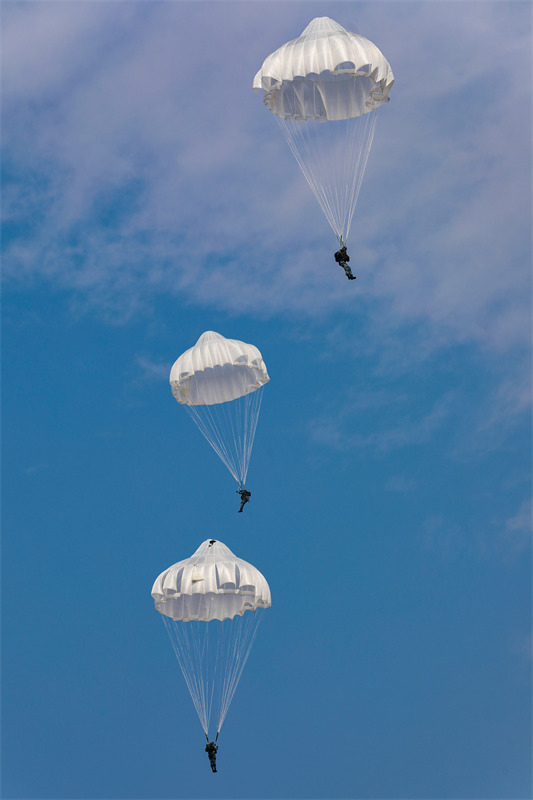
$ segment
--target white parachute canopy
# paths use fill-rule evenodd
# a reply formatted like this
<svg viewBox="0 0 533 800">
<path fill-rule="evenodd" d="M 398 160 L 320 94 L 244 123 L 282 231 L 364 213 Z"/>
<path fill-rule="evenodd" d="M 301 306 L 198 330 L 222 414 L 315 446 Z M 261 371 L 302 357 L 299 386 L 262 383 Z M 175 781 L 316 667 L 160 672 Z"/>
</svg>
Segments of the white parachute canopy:
<svg viewBox="0 0 533 800">
<path fill-rule="evenodd" d="M 346 242 L 374 134 L 378 108 L 389 100 L 389 92 L 394 82 L 393 73 L 385 57 L 373 43 L 361 36 L 347 31 L 338 23 L 327 17 L 320 17 L 312 20 L 298 38 L 288 42 L 267 57 L 253 81 L 254 91 L 264 91 L 263 103 L 273 113 L 326 217 L 340 242 Z"/>
<path fill-rule="evenodd" d="M 170 382 L 173 394 L 177 402 L 185 406 L 199 428 L 241 487 L 245 484 L 261 403 L 263 385 L 270 380 L 261 353 L 255 346 L 237 340 L 227 339 L 214 331 L 207 331 L 198 339 L 197 343 L 178 358 L 171 369 Z"/>
<path fill-rule="evenodd" d="M 192 556 L 169 567 L 156 579 L 151 592 L 157 610 L 162 616 L 202 726 L 208 739 L 211 716 L 215 716 L 217 737 L 223 723 L 252 646 L 263 610 L 271 606 L 271 596 L 267 581 L 255 567 L 234 555 L 224 543 L 210 539 L 204 541 Z"/>
</svg>

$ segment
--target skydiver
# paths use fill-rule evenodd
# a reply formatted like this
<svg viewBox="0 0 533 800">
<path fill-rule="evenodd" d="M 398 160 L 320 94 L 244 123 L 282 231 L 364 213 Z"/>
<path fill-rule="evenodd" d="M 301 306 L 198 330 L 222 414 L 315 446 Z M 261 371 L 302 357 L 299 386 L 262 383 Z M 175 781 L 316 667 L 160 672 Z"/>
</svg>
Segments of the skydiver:
<svg viewBox="0 0 533 800">
<path fill-rule="evenodd" d="M 353 275 L 350 267 L 348 263 L 350 259 L 349 255 L 348 255 L 346 246 L 341 242 L 341 246 L 339 250 L 334 255 L 336 262 L 343 268 L 348 279 L 353 281 L 357 277 Z"/>
<path fill-rule="evenodd" d="M 241 499 L 241 504 L 238 513 L 242 513 L 244 506 L 249 500 L 251 496 L 251 492 L 243 488 L 241 488 L 235 491 L 240 495 Z"/>
<path fill-rule="evenodd" d="M 213 774 L 217 772 L 216 765 L 216 758 L 218 747 L 215 742 L 211 741 L 206 744 L 205 751 L 207 752 Z"/>
</svg>

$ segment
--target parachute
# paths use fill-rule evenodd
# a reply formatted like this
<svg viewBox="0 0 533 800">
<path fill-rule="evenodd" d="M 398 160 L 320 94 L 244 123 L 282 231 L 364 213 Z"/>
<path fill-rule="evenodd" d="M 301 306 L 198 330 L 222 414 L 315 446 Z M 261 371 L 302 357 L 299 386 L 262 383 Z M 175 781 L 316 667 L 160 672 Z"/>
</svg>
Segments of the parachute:
<svg viewBox="0 0 533 800">
<path fill-rule="evenodd" d="M 314 18 L 298 38 L 288 42 L 267 57 L 253 81 L 253 90 L 264 92 L 263 102 L 274 115 L 303 173 L 341 245 L 346 243 L 374 135 L 378 108 L 387 102 L 394 79 L 390 66 L 378 48 L 364 37 L 347 31 L 338 23 L 327 17 Z"/>
<path fill-rule="evenodd" d="M 216 720 L 216 741 L 254 641 L 263 610 L 271 606 L 270 589 L 265 578 L 255 567 L 234 555 L 221 541 L 205 540 L 192 556 L 171 566 L 156 579 L 151 592 L 157 610 L 162 615 L 176 655 L 206 737 L 210 741 L 209 728 L 212 715 Z"/>
<path fill-rule="evenodd" d="M 237 340 L 227 339 L 214 331 L 207 331 L 198 339 L 197 343 L 178 358 L 171 369 L 170 382 L 173 394 L 178 403 L 184 405 L 200 430 L 241 487 L 245 484 L 262 398 L 262 387 L 270 380 L 260 352 L 255 346 Z"/>
</svg>

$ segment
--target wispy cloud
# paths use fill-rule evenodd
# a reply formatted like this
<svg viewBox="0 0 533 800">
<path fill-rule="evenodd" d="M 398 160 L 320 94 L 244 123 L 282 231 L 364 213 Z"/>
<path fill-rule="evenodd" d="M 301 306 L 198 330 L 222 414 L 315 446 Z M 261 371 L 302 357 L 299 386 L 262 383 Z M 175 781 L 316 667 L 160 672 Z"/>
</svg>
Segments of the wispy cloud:
<svg viewBox="0 0 533 800">
<path fill-rule="evenodd" d="M 508 646 L 511 653 L 518 657 L 519 660 L 528 667 L 527 680 L 530 681 L 530 666 L 533 661 L 533 638 L 531 632 L 525 633 L 516 633 L 510 636 Z"/>
<path fill-rule="evenodd" d="M 35 464 L 29 466 L 24 469 L 24 474 L 28 477 L 33 476 L 49 468 L 47 463 L 39 463 Z"/>
<path fill-rule="evenodd" d="M 532 537 L 532 523 L 531 500 L 529 496 L 521 502 L 515 514 L 504 520 L 496 519 L 482 530 L 476 522 L 464 522 L 460 525 L 453 519 L 443 514 L 432 514 L 424 520 L 420 530 L 420 541 L 423 548 L 438 555 L 446 560 L 452 560 L 464 554 L 477 558 L 491 557 L 496 554 L 505 564 L 512 563 L 518 558 L 531 551 Z"/>
<path fill-rule="evenodd" d="M 474 406 L 464 405 L 464 419 L 461 428 L 461 434 L 454 443 L 452 450 L 454 457 L 460 460 L 476 459 L 488 453 L 493 452 L 503 447 L 513 431 L 520 431 L 525 440 L 531 441 L 531 374 L 528 353 L 500 366 L 492 365 L 492 377 L 486 391 L 478 396 Z"/>
<path fill-rule="evenodd" d="M 471 546 L 471 540 L 467 532 L 463 530 L 455 523 L 450 521 L 440 514 L 429 515 L 423 522 L 419 534 L 419 538 L 422 548 L 437 555 L 447 561 L 455 559 Z"/>
<path fill-rule="evenodd" d="M 392 423 L 389 415 L 368 414 L 360 418 L 350 405 L 346 405 L 337 413 L 315 419 L 310 423 L 309 430 L 311 439 L 315 442 L 342 451 L 354 449 L 369 448 L 375 453 L 382 455 L 404 447 L 428 443 L 449 417 L 456 401 L 455 393 L 450 391 L 438 398 L 427 413 L 420 414 L 406 406 L 405 400 L 394 407 Z M 376 426 L 380 426 L 379 430 L 371 430 Z"/>
<path fill-rule="evenodd" d="M 337 364 L 343 375 L 342 394 L 336 394 L 326 390 L 317 392 L 317 412 L 309 425 L 309 437 L 316 444 L 341 451 L 355 447 L 368 449 L 382 454 L 413 445 L 438 442 L 441 455 L 455 463 L 478 461 L 488 454 L 502 449 L 519 454 L 531 439 L 531 372 L 528 352 L 517 348 L 511 357 L 485 359 L 474 344 L 452 347 L 425 335 L 424 328 L 404 329 L 395 335 L 385 330 L 362 336 L 358 327 L 345 320 L 332 327 L 331 338 L 326 334 L 323 345 L 325 362 Z M 519 457 L 515 465 L 523 480 L 530 480 L 527 461 Z"/>
<path fill-rule="evenodd" d="M 386 484 L 384 488 L 388 491 L 401 493 L 412 492 L 417 488 L 418 484 L 414 478 L 401 474 L 392 476 Z"/>
<path fill-rule="evenodd" d="M 531 547 L 533 528 L 532 506 L 531 497 L 524 499 L 516 513 L 505 521 L 502 537 L 509 547 L 515 552 L 521 552 Z"/>
<path fill-rule="evenodd" d="M 155 381 L 159 382 L 169 379 L 170 367 L 169 362 L 156 362 L 145 356 L 137 356 L 137 364 L 140 369 L 140 376 L 148 381 Z"/>
</svg>

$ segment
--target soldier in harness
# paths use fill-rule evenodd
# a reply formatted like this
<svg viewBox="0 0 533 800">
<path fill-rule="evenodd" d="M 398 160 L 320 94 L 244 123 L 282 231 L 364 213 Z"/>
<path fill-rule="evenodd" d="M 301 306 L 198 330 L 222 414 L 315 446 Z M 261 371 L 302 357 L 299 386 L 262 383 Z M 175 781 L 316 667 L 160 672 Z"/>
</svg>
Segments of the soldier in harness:
<svg viewBox="0 0 533 800">
<path fill-rule="evenodd" d="M 351 260 L 347 252 L 347 249 L 341 238 L 341 246 L 339 250 L 334 255 L 335 261 L 343 268 L 348 279 L 353 281 L 357 277 L 353 275 L 350 267 L 348 263 Z"/>
<path fill-rule="evenodd" d="M 218 749 L 217 745 L 214 741 L 208 742 L 206 745 L 205 750 L 208 754 L 209 759 L 211 767 L 213 773 L 217 773 L 216 762 L 216 757 Z"/>
<path fill-rule="evenodd" d="M 235 492 L 240 495 L 241 499 L 241 504 L 239 509 L 239 513 L 242 513 L 245 504 L 249 501 L 251 496 L 251 492 L 242 487 Z"/>
</svg>

